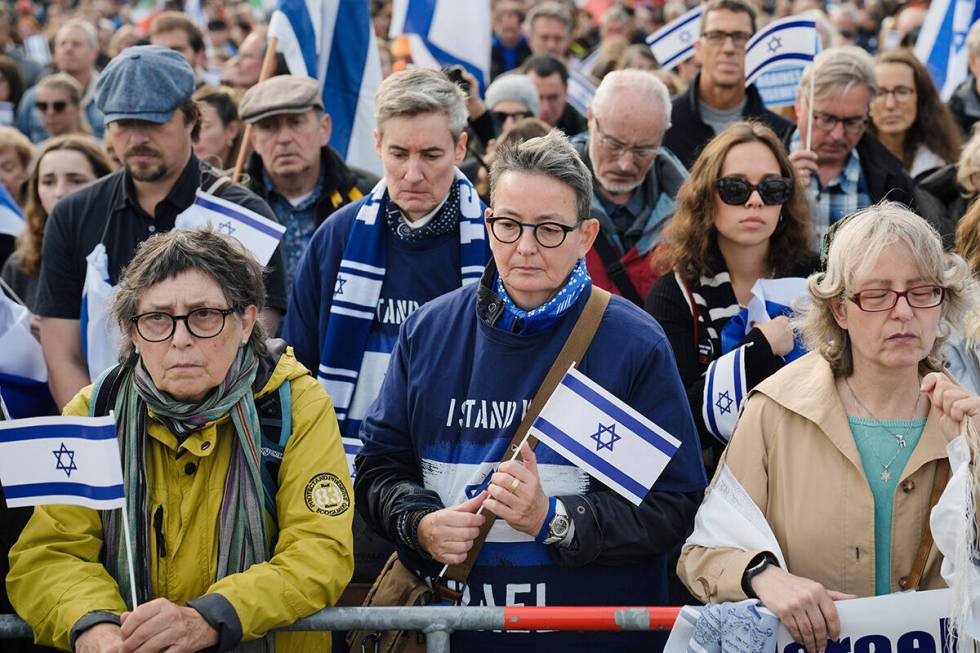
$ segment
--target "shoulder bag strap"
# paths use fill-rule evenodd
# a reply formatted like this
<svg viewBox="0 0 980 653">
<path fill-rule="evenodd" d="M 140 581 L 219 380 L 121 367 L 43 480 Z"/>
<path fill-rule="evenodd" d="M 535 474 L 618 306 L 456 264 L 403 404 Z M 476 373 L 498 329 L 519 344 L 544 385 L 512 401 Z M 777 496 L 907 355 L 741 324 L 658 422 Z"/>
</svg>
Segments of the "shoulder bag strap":
<svg viewBox="0 0 980 653">
<path fill-rule="evenodd" d="M 588 302 L 534 397 L 511 442 L 505 451 L 501 462 L 509 460 L 569 368 L 572 364 L 579 363 L 587 350 L 599 326 L 606 307 L 610 300 L 610 293 L 593 285 Z M 483 513 L 486 518 L 480 532 L 468 554 L 467 559 L 461 564 L 448 566 L 443 576 L 447 579 L 456 581 L 462 589 L 476 559 L 497 516 L 488 511 Z M 442 584 L 437 584 L 436 591 L 445 598 L 455 601 L 459 599 L 461 592 L 454 591 Z M 533 449 L 538 442 L 533 436 L 528 438 L 528 444 Z"/>
<path fill-rule="evenodd" d="M 593 246 L 611 280 L 621 292 L 624 298 L 641 307 L 644 303 L 642 298 L 626 271 L 619 256 L 604 234 L 600 231 L 594 242 Z"/>
<path fill-rule="evenodd" d="M 933 485 L 931 493 L 929 509 L 926 514 L 920 544 L 909 575 L 900 579 L 899 584 L 902 590 L 918 589 L 923 575 L 928 556 L 933 544 L 933 539 L 930 527 L 929 516 L 936 505 L 945 488 L 951 471 L 948 458 L 943 458 L 937 461 Z"/>
<path fill-rule="evenodd" d="M 698 353 L 700 346 L 700 339 L 699 326 L 700 316 L 697 304 L 692 292 L 680 274 L 681 273 L 675 271 L 674 275 L 677 282 L 683 293 L 691 311 L 693 322 L 693 336 L 695 352 Z"/>
</svg>

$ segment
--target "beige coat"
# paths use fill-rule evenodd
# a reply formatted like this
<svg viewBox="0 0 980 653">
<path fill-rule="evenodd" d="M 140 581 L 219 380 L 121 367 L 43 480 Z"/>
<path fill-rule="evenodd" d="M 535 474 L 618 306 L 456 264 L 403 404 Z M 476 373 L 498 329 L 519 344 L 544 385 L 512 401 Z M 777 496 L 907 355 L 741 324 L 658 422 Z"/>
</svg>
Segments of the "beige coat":
<svg viewBox="0 0 980 653">
<path fill-rule="evenodd" d="M 777 539 L 791 573 L 820 582 L 824 587 L 864 597 L 875 595 L 874 502 L 829 364 L 817 354 L 810 354 L 763 381 L 749 395 L 731 442 L 722 458 L 764 514 Z M 930 497 L 938 460 L 946 458 L 946 441 L 940 427 L 938 411 L 931 409 L 922 436 L 900 477 L 894 498 L 891 555 L 891 591 L 901 591 L 904 577 L 910 573 L 928 519 Z M 678 562 L 678 575 L 695 596 L 706 603 L 745 600 L 740 581 L 750 560 L 760 552 L 687 545 Z M 940 574 L 941 554 L 932 546 L 919 588 L 931 589 L 945 586 Z"/>
</svg>

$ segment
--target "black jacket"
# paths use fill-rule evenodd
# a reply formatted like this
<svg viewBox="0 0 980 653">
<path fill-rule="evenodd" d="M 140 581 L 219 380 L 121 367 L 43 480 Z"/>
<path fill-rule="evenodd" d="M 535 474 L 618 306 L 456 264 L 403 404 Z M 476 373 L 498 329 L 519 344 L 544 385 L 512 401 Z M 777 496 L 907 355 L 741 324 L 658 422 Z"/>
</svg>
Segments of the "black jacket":
<svg viewBox="0 0 980 653">
<path fill-rule="evenodd" d="M 347 165 L 335 150 L 326 145 L 321 150 L 321 170 L 325 171 L 324 181 L 325 187 L 319 198 L 316 209 L 316 219 L 318 225 L 337 209 L 368 194 L 380 179 L 371 172 Z M 250 156 L 246 170 L 248 178 L 242 180 L 247 187 L 263 199 L 268 200 L 267 193 L 264 183 L 264 170 L 262 158 L 254 151 Z M 360 192 L 351 197 L 351 191 L 356 188 Z"/>
<path fill-rule="evenodd" d="M 663 143 L 690 169 L 696 160 L 704 146 L 715 136 L 714 130 L 701 119 L 697 93 L 700 77 L 699 72 L 685 92 L 674 99 L 672 104 L 671 127 L 666 132 Z M 762 98 L 753 84 L 746 88 L 746 103 L 741 116 L 745 119 L 754 119 L 767 125 L 779 134 L 792 126 L 790 122 L 765 108 Z"/>
<path fill-rule="evenodd" d="M 935 197 L 937 201 L 941 203 L 945 220 L 950 229 L 955 230 L 959 221 L 964 215 L 976 196 L 968 196 L 965 191 L 957 181 L 957 165 L 953 163 L 942 167 L 923 178 L 919 183 L 922 189 Z M 944 235 L 944 245 L 951 246 L 953 242 L 947 243 Z"/>
<path fill-rule="evenodd" d="M 495 37 L 491 52 L 491 66 L 490 75 L 491 81 L 503 74 L 519 68 L 524 61 L 530 57 L 532 53 L 527 43 L 526 39 L 522 37 L 517 46 L 517 54 L 515 67 L 507 70 L 503 54 L 504 47 L 499 44 Z"/>
<path fill-rule="evenodd" d="M 959 85 L 948 101 L 948 106 L 955 118 L 966 139 L 970 138 L 973 125 L 980 120 L 980 95 L 977 91 L 977 79 L 971 75 Z"/>
</svg>

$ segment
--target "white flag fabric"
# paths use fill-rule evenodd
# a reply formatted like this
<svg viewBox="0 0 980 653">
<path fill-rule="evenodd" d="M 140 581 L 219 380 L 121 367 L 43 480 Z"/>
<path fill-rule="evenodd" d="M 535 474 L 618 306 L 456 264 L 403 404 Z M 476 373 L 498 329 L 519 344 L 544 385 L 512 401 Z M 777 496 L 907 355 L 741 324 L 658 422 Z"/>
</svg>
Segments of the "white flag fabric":
<svg viewBox="0 0 980 653">
<path fill-rule="evenodd" d="M 680 445 L 680 441 L 577 370 L 569 369 L 529 430 L 532 435 L 636 505 L 640 505 Z"/>
<path fill-rule="evenodd" d="M 178 216 L 175 222 L 176 228 L 185 229 L 209 226 L 220 233 L 234 237 L 251 253 L 262 266 L 266 266 L 286 231 L 286 227 L 242 206 L 198 189 L 194 203 Z"/>
<path fill-rule="evenodd" d="M 40 343 L 33 336 L 30 331 L 31 313 L 27 308 L 15 302 L 0 290 L 0 353 L 0 373 L 38 382 L 47 382 L 47 372 Z"/>
<path fill-rule="evenodd" d="M 700 37 L 701 9 L 700 4 L 647 37 L 646 42 L 663 69 L 670 70 L 694 55 L 694 42 Z"/>
<path fill-rule="evenodd" d="M 0 478 L 7 504 L 12 507 L 58 504 L 79 505 L 101 510 L 123 507 L 125 501 L 122 471 L 114 418 L 110 415 L 103 417 L 40 417 L 0 422 Z"/>
<path fill-rule="evenodd" d="M 567 86 L 567 100 L 578 112 L 584 116 L 588 115 L 588 110 L 596 91 L 597 87 L 586 74 L 578 71 L 570 71 Z"/>
<path fill-rule="evenodd" d="M 453 65 L 461 65 L 479 81 L 481 94 L 489 83 L 492 43 L 490 0 L 394 0 L 389 35 L 392 39 L 403 34 L 408 36 L 413 62 L 421 67 L 436 68 Z"/>
<path fill-rule="evenodd" d="M 742 403 L 747 394 L 745 367 L 745 352 L 751 342 L 723 355 L 715 359 L 709 366 L 705 376 L 705 390 L 703 395 L 702 410 L 704 421 L 710 432 L 724 444 L 728 443 L 736 425 Z"/>
<path fill-rule="evenodd" d="M 814 59 L 817 49 L 816 23 L 814 19 L 791 16 L 771 23 L 759 32 L 746 44 L 745 65 L 745 86 L 753 83 L 758 76 L 767 71 L 783 66 L 787 63 L 809 62 Z"/>
<path fill-rule="evenodd" d="M 0 234 L 15 236 L 19 236 L 26 226 L 26 222 L 20 209 L 6 188 L 0 185 Z"/>
<path fill-rule="evenodd" d="M 933 0 L 929 5 L 929 9 L 916 42 L 914 52 L 918 59 L 926 65 L 943 99 L 948 100 L 959 84 L 968 77 L 969 71 L 967 64 L 968 52 L 965 41 L 967 33 L 974 22 L 980 19 L 980 5 L 974 0 Z"/>
</svg>

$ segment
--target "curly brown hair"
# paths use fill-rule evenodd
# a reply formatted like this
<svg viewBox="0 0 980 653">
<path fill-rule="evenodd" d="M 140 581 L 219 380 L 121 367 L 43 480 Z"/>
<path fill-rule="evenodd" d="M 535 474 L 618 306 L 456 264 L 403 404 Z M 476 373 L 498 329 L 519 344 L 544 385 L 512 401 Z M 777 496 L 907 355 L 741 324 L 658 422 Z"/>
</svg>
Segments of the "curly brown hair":
<svg viewBox="0 0 980 653">
<path fill-rule="evenodd" d="M 32 172 L 27 183 L 27 202 L 24 213 L 27 227 L 17 239 L 16 253 L 19 267 L 26 274 L 33 274 L 39 270 L 42 247 L 42 238 L 48 215 L 42 205 L 38 191 L 40 162 L 50 152 L 60 150 L 71 150 L 79 152 L 89 161 L 96 179 L 103 177 L 112 171 L 106 153 L 100 144 L 93 137 L 82 134 L 67 134 L 48 139 L 39 150 Z"/>
<path fill-rule="evenodd" d="M 810 216 L 804 193 L 782 143 L 770 128 L 759 122 L 741 121 L 731 125 L 708 143 L 692 167 L 689 177 L 678 190 L 676 211 L 663 232 L 664 245 L 655 254 L 653 266 L 662 273 L 672 269 L 677 271 L 686 282 L 693 284 L 703 275 L 711 276 L 724 266 L 718 246 L 717 233 L 714 223 L 715 186 L 729 151 L 735 146 L 748 143 L 761 143 L 771 151 L 778 161 L 781 175 L 792 180 L 792 193 L 782 207 L 781 218 L 770 240 L 767 265 L 772 274 L 779 277 L 792 275 L 802 259 L 812 257 Z"/>
<path fill-rule="evenodd" d="M 913 72 L 916 95 L 916 118 L 905 134 L 902 145 L 902 159 L 906 169 L 911 168 L 919 145 L 923 144 L 949 164 L 958 161 L 963 144 L 961 135 L 951 111 L 941 99 L 928 71 L 911 50 L 901 48 L 878 54 L 874 64 L 883 64 L 896 63 L 908 66 Z M 869 121 L 869 129 L 877 137 L 878 131 L 873 121 Z M 885 97 L 879 94 L 879 98 Z"/>
</svg>

